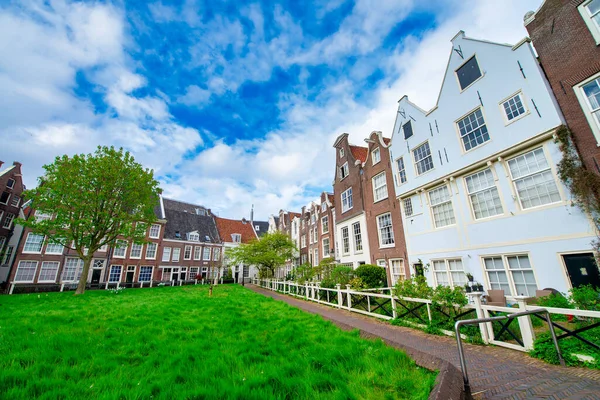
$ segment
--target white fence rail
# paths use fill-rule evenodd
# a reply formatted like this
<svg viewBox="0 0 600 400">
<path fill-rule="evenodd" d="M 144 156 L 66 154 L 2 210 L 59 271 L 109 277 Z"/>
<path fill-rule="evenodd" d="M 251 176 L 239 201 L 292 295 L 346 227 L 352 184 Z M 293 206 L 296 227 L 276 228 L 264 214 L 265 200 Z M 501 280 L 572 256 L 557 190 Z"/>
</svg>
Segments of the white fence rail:
<svg viewBox="0 0 600 400">
<path fill-rule="evenodd" d="M 348 284 L 344 290 L 338 283 L 335 289 L 320 287 L 319 283 L 311 282 L 300 284 L 295 282 L 270 279 L 256 279 L 252 283 L 264 288 L 318 303 L 382 319 L 389 320 L 408 315 L 416 315 L 415 310 L 422 307 L 426 307 L 428 323 L 432 323 L 432 301 L 427 299 L 400 297 L 390 294 L 383 294 L 378 292 L 385 292 L 392 293 L 392 288 L 384 288 L 359 291 L 353 290 Z M 492 344 L 520 351 L 528 351 L 532 349 L 535 339 L 535 335 L 530 315 L 516 318 L 518 325 L 518 331 L 512 332 L 509 319 L 496 334 L 492 322 L 479 323 L 479 329 L 482 341 L 486 344 Z M 522 296 L 513 298 L 518 308 L 494 306 L 483 304 L 481 298 L 482 292 L 468 293 L 471 302 L 464 307 L 465 314 L 470 310 L 476 314 L 477 318 L 488 318 L 498 314 L 531 311 L 542 307 L 527 304 L 527 297 Z M 600 312 L 594 311 L 544 307 L 550 314 L 565 315 L 597 319 L 597 323 L 600 327 Z M 500 339 L 505 332 L 509 334 L 511 342 L 505 341 Z M 412 309 L 403 304 L 405 302 L 420 304 Z M 423 327 L 427 321 L 423 320 L 423 324 L 406 321 L 415 325 Z M 454 332 L 442 330 L 447 335 L 454 336 Z M 566 332 L 563 337 L 578 335 L 569 334 L 568 330 L 562 330 Z"/>
</svg>

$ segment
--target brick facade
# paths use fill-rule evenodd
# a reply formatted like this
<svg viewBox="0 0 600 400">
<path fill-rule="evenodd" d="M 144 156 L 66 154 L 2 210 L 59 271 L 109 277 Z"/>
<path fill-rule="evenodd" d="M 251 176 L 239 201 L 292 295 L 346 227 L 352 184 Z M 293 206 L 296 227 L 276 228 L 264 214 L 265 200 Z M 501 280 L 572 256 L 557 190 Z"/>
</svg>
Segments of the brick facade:
<svg viewBox="0 0 600 400">
<path fill-rule="evenodd" d="M 14 231 L 14 219 L 19 217 L 20 208 L 22 204 L 22 193 L 25 189 L 22 180 L 21 163 L 15 161 L 12 166 L 7 167 L 0 171 L 0 264 L 3 264 L 3 252 L 9 241 Z M 0 169 L 4 163 L 0 160 Z"/>
<path fill-rule="evenodd" d="M 595 75 L 600 74 L 600 50 L 579 9 L 586 2 L 582 0 L 546 0 L 534 15 L 526 17 L 526 26 L 552 89 L 565 118 L 566 122 L 573 134 L 575 144 L 587 168 L 600 174 L 600 140 L 595 137 L 588 119 L 576 94 L 578 84 Z M 592 120 L 595 129 L 600 129 L 600 125 Z"/>
</svg>

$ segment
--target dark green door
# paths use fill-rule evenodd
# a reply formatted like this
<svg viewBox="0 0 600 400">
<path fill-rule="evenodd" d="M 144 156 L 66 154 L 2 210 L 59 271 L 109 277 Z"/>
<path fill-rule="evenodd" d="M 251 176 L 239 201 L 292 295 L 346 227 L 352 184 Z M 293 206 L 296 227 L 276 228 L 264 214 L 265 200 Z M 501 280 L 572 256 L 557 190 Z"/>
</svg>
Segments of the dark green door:
<svg viewBox="0 0 600 400">
<path fill-rule="evenodd" d="M 102 270 L 100 269 L 94 269 L 92 274 L 92 278 L 91 283 L 94 284 L 98 284 L 100 281 Z"/>
<path fill-rule="evenodd" d="M 572 286 L 577 287 L 590 284 L 596 288 L 600 288 L 600 273 L 594 257 L 592 253 L 584 253 L 580 254 L 573 254 L 563 255 L 563 257 Z"/>
</svg>

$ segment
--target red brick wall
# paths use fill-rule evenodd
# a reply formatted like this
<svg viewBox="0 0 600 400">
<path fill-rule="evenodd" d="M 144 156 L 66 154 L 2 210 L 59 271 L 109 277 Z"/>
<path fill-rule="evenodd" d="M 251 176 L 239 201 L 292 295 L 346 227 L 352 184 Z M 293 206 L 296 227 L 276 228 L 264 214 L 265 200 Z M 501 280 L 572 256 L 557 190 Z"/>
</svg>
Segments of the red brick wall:
<svg viewBox="0 0 600 400">
<path fill-rule="evenodd" d="M 336 222 L 339 223 L 354 216 L 361 214 L 364 210 L 364 204 L 362 196 L 362 182 L 360 174 L 361 166 L 356 164 L 356 160 L 352 154 L 349 145 L 347 133 L 337 144 L 336 148 L 336 165 L 334 187 Z M 353 208 L 343 213 L 342 208 L 341 194 L 352 186 L 353 202 Z M 348 169 L 349 175 L 340 181 L 339 176 L 339 168 L 346 162 L 348 162 Z M 340 156 L 340 149 L 344 149 L 344 156 Z"/>
<path fill-rule="evenodd" d="M 19 207 L 15 207 L 11 206 L 11 202 L 14 196 L 19 196 L 21 199 L 24 188 L 22 181 L 21 170 L 21 164 L 16 162 L 12 165 L 16 166 L 11 170 L 0 177 L 0 195 L 4 192 L 10 193 L 10 197 L 8 200 L 8 205 L 0 204 L 0 213 L 2 216 L 0 219 L 0 237 L 6 237 L 5 245 L 7 244 L 12 231 L 12 229 L 3 228 L 4 221 L 8 213 L 15 215 L 16 219 L 19 215 Z M 12 189 L 7 187 L 8 179 L 14 179 L 15 183 Z M 0 169 L 5 170 L 12 166 L 4 164 Z M 18 204 L 22 206 L 22 199 Z"/>
<path fill-rule="evenodd" d="M 575 94 L 573 86 L 581 82 L 587 78 L 600 72 L 600 50 L 577 8 L 584 0 L 546 0 L 540 10 L 535 14 L 535 18 L 526 26 L 540 61 L 563 113 L 566 121 L 573 134 L 575 143 L 587 167 L 600 174 L 600 151 L 587 119 Z"/>
</svg>

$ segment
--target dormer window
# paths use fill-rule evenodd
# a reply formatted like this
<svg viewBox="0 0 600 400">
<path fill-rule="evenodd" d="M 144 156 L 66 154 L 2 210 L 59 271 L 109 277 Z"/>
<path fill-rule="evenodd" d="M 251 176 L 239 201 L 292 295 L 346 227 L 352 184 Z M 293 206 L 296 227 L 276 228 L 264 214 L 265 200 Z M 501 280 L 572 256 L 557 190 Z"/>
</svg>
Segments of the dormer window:
<svg viewBox="0 0 600 400">
<path fill-rule="evenodd" d="M 372 151 L 372 164 L 374 165 L 380 162 L 381 161 L 380 148 L 378 147 Z"/>
<path fill-rule="evenodd" d="M 204 209 L 200 208 L 196 208 L 196 214 L 199 215 L 203 216 L 207 213 L 206 212 Z"/>
<path fill-rule="evenodd" d="M 339 168 L 340 180 L 342 180 L 346 177 L 348 176 L 349 172 L 348 167 L 348 163 L 346 162 Z"/>
<path fill-rule="evenodd" d="M 211 238 L 207 235 L 205 237 L 205 242 L 211 242 Z"/>
<path fill-rule="evenodd" d="M 6 185 L 7 187 L 7 188 L 11 189 L 14 188 L 15 180 L 13 178 L 9 178 Z"/>
<path fill-rule="evenodd" d="M 233 242 L 236 243 L 240 243 L 241 241 L 241 234 L 239 234 L 235 233 L 231 235 L 232 237 Z"/>
<path fill-rule="evenodd" d="M 339 154 L 340 158 L 344 157 L 344 150 L 342 147 L 339 151 Z"/>
<path fill-rule="evenodd" d="M 175 233 L 175 237 L 177 238 L 181 238 L 181 234 L 180 231 L 176 231 Z"/>
<path fill-rule="evenodd" d="M 196 232 L 191 232 L 189 233 L 188 234 L 188 240 L 191 241 L 199 241 L 199 234 Z"/>
<path fill-rule="evenodd" d="M 259 225 L 255 225 L 255 231 L 258 231 L 256 232 L 260 231 L 260 226 Z"/>
<path fill-rule="evenodd" d="M 460 85 L 461 91 L 463 91 L 467 88 L 483 75 L 482 74 L 475 55 L 468 60 L 460 67 L 456 70 L 456 74 Z"/>
<path fill-rule="evenodd" d="M 413 130 L 411 121 L 409 119 L 402 127 L 403 131 L 405 140 L 413 136 Z"/>
</svg>

